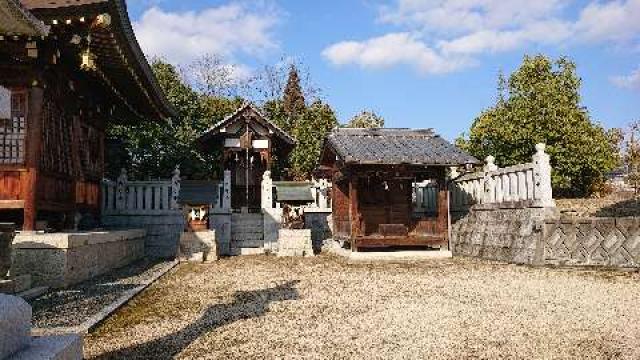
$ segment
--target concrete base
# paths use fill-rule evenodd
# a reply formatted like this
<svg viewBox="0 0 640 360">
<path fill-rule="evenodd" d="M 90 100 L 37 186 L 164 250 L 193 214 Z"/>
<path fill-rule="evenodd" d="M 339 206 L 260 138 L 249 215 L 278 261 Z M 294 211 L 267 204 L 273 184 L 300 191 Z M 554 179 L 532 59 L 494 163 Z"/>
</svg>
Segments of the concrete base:
<svg viewBox="0 0 640 360">
<path fill-rule="evenodd" d="M 31 321 L 32 309 L 24 300 L 18 297 L 6 295 L 0 295 L 0 359 L 33 360 L 45 359 L 58 360 L 78 360 L 83 358 L 83 339 L 78 335 L 31 337 Z"/>
<path fill-rule="evenodd" d="M 452 253 L 449 251 L 439 250 L 435 251 L 404 251 L 382 252 L 349 252 L 348 259 L 351 262 L 406 262 L 425 261 L 443 259 L 448 259 L 452 258 Z"/>
<path fill-rule="evenodd" d="M 77 335 L 67 335 L 63 336 L 54 336 L 36 337 L 32 339 L 29 347 L 9 357 L 8 360 L 78 360 L 83 359 L 83 342 L 81 337 Z"/>
<path fill-rule="evenodd" d="M 254 255 L 262 255 L 266 253 L 265 249 L 261 247 L 251 248 L 238 248 L 232 247 L 234 248 L 230 248 L 229 255 L 233 256 Z"/>
</svg>

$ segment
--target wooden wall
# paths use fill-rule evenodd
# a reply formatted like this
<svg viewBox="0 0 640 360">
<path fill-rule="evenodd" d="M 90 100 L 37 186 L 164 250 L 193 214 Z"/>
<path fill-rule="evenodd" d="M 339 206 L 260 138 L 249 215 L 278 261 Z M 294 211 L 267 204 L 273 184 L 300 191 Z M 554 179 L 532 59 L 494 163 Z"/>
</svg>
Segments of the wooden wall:
<svg viewBox="0 0 640 360">
<path fill-rule="evenodd" d="M 334 228 L 334 237 L 339 238 L 348 239 L 351 235 L 349 189 L 348 182 L 344 181 L 337 181 L 333 183 L 332 190 L 332 213 Z"/>
</svg>

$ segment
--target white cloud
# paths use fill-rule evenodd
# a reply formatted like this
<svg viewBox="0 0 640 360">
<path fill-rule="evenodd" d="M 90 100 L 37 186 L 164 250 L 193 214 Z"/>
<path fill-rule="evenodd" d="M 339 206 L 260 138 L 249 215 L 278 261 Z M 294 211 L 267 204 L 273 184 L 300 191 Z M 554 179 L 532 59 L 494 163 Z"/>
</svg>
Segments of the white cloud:
<svg viewBox="0 0 640 360">
<path fill-rule="evenodd" d="M 149 56 L 161 56 L 173 63 L 186 63 L 206 53 L 214 53 L 230 59 L 241 53 L 255 55 L 276 48 L 277 44 L 273 38 L 273 31 L 279 20 L 279 12 L 273 8 L 266 6 L 247 6 L 242 3 L 231 3 L 231 4 L 208 8 L 200 11 L 175 12 L 165 11 L 157 7 L 153 7 L 145 11 L 141 18 L 133 24 L 136 35 L 145 53 Z"/>
<path fill-rule="evenodd" d="M 585 7 L 580 13 L 580 17 L 576 23 L 576 33 L 581 39 L 594 42 L 609 41 L 620 41 L 624 42 L 640 39 L 640 0 L 629 0 L 625 1 L 594 2 Z"/>
<path fill-rule="evenodd" d="M 640 66 L 628 75 L 616 76 L 611 78 L 611 81 L 616 85 L 623 88 L 640 90 Z"/>
<path fill-rule="evenodd" d="M 411 64 L 426 73 L 446 72 L 456 70 L 476 61 L 475 57 L 485 54 L 512 51 L 530 45 L 561 45 L 582 43 L 614 45 L 623 44 L 636 49 L 640 44 L 640 0 L 616 0 L 604 2 L 592 0 L 587 4 L 572 6 L 573 0 L 394 0 L 391 5 L 381 6 L 378 21 L 400 27 L 401 31 L 360 41 L 339 42 L 328 47 L 322 54 L 336 65 L 355 64 L 365 67 L 385 67 L 402 64 Z M 410 38 L 398 36 L 398 34 L 413 34 Z"/>
<path fill-rule="evenodd" d="M 336 65 L 356 64 L 366 68 L 385 68 L 401 64 L 411 65 L 417 68 L 421 73 L 447 73 L 467 65 L 466 61 L 459 59 L 455 61 L 449 61 L 408 33 L 392 33 L 380 37 L 372 38 L 363 42 L 353 41 L 340 42 L 330 46 L 323 51 L 323 56 Z"/>
</svg>

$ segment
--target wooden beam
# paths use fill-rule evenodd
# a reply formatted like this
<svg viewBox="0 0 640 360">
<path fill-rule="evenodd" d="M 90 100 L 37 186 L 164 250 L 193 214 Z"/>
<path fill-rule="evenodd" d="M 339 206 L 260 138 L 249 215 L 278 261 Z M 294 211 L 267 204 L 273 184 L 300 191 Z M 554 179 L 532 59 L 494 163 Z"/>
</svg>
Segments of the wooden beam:
<svg viewBox="0 0 640 360">
<path fill-rule="evenodd" d="M 0 209 L 6 210 L 9 209 L 23 209 L 24 207 L 24 200 L 0 200 Z"/>
<path fill-rule="evenodd" d="M 27 135 L 26 142 L 27 146 L 26 163 L 27 172 L 22 174 L 21 178 L 24 203 L 24 217 L 23 230 L 30 231 L 35 230 L 37 215 L 37 174 L 41 150 L 42 112 L 44 100 L 44 92 L 42 88 L 36 87 L 31 87 L 28 93 L 27 102 Z"/>
<path fill-rule="evenodd" d="M 361 235 L 361 230 L 360 211 L 359 207 L 358 186 L 358 177 L 352 176 L 349 183 L 349 191 L 350 211 L 351 233 L 351 237 L 352 241 L 351 245 L 352 251 L 357 252 L 358 250 L 358 246 L 356 238 Z"/>
</svg>

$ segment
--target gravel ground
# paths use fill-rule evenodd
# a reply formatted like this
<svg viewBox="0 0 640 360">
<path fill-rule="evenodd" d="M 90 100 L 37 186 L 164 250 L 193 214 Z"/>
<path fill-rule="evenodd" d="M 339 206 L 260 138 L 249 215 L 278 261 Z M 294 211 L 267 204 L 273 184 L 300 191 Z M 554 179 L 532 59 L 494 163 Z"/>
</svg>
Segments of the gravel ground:
<svg viewBox="0 0 640 360">
<path fill-rule="evenodd" d="M 572 269 L 533 268 L 457 258 L 412 264 L 348 264 L 341 258 L 324 255 L 315 258 L 237 257 L 205 265 L 183 264 L 149 288 L 108 320 L 85 340 L 85 356 L 95 359 L 177 358 L 182 359 L 346 359 L 640 359 L 640 273 Z"/>
<path fill-rule="evenodd" d="M 140 286 L 161 268 L 167 264 L 166 262 L 151 262 L 147 260 L 142 260 L 125 267 L 108 273 L 68 288 L 50 291 L 30 302 L 33 308 L 33 326 L 37 328 L 44 328 L 48 329 L 62 327 L 72 327 L 80 325 L 104 308 L 115 301 L 127 291 Z"/>
</svg>

